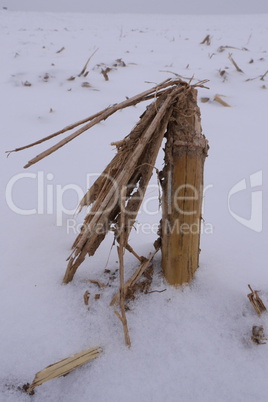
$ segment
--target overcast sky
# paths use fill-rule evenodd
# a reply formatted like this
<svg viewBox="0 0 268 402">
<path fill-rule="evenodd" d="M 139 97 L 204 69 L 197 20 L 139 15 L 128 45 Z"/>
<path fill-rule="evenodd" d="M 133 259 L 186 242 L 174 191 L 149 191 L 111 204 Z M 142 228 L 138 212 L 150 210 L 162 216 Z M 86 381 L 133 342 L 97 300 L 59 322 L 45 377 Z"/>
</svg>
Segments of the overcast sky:
<svg viewBox="0 0 268 402">
<path fill-rule="evenodd" d="M 0 0 L 0 8 L 6 7 L 10 10 L 21 11 L 38 11 L 67 12 L 120 13 L 157 13 L 180 14 L 241 14 L 264 13 L 268 13 L 268 0 Z"/>
</svg>

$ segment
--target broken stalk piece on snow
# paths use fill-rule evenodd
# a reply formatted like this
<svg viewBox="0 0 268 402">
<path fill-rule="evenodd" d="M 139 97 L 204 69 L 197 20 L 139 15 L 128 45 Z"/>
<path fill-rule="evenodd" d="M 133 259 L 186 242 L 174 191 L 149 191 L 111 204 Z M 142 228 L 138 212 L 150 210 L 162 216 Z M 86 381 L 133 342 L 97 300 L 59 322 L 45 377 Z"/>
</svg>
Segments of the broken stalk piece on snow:
<svg viewBox="0 0 268 402">
<path fill-rule="evenodd" d="M 70 372 L 92 360 L 100 356 L 102 350 L 99 346 L 98 348 L 89 349 L 79 353 L 75 354 L 68 358 L 66 358 L 46 367 L 46 368 L 36 374 L 34 379 L 31 385 L 27 388 L 27 393 L 29 393 L 35 388 L 50 380 L 69 374 Z"/>
<path fill-rule="evenodd" d="M 248 297 L 250 302 L 258 315 L 259 315 L 263 314 L 261 313 L 267 310 L 263 302 L 258 294 L 259 291 L 253 290 L 249 284 L 248 286 L 251 291 L 251 293 L 246 296 Z"/>
<path fill-rule="evenodd" d="M 238 72 L 243 73 L 245 72 L 237 65 L 237 64 L 233 58 L 231 53 L 230 52 L 228 57 L 229 59 L 235 67 Z"/>
</svg>

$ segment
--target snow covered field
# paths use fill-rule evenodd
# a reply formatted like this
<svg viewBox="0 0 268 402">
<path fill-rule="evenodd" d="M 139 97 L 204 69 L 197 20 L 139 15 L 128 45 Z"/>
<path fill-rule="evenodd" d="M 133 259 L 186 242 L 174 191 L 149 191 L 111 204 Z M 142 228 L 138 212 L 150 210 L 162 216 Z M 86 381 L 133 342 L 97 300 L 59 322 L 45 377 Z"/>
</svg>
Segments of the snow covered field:
<svg viewBox="0 0 268 402">
<path fill-rule="evenodd" d="M 268 336 L 268 314 L 258 318 L 247 298 L 248 283 L 261 292 L 264 303 L 268 305 L 267 246 L 267 216 L 264 205 L 267 198 L 267 145 L 268 75 L 263 76 L 268 69 L 268 16 L 172 16 L 52 14 L 22 13 L 0 11 L 1 84 L 1 197 L 0 366 L 0 401 L 28 401 L 31 397 L 17 390 L 17 386 L 32 381 L 35 373 L 51 363 L 87 348 L 101 345 L 105 351 L 100 358 L 65 377 L 48 382 L 36 389 L 33 401 L 62 401 L 163 402 L 267 401 L 268 345 L 256 345 L 250 340 L 252 325 L 263 325 Z M 115 247 L 108 258 L 113 239 L 109 235 L 94 257 L 87 259 L 70 284 L 65 287 L 61 284 L 71 246 L 84 215 L 74 217 L 72 211 L 94 175 L 101 172 L 116 152 L 110 144 L 128 134 L 144 110 L 144 103 L 120 112 L 31 168 L 22 169 L 26 162 L 46 148 L 46 144 L 7 157 L 3 152 L 32 142 L 121 100 L 141 92 L 170 77 L 175 77 L 173 73 L 197 80 L 209 79 L 209 90 L 201 89 L 199 94 L 203 131 L 210 143 L 210 151 L 205 167 L 204 228 L 200 266 L 193 283 L 178 290 L 168 286 L 161 275 L 160 254 L 155 257 L 152 290 L 166 290 L 162 293 L 140 294 L 131 304 L 127 314 L 132 346 L 130 350 L 125 347 L 121 324 L 108 303 L 118 287 L 118 278 L 109 281 L 111 286 L 100 291 L 89 279 L 109 282 L 105 269 L 115 271 L 118 267 Z M 138 218 L 138 231 L 131 234 L 130 243 L 139 254 L 147 257 L 157 236 L 148 229 L 159 220 L 157 181 L 155 177 L 147 192 L 147 199 Z M 126 276 L 137 266 L 133 256 L 125 254 Z M 87 77 L 78 77 L 88 58 L 97 49 L 89 64 Z M 100 68 L 117 66 L 109 73 L 109 81 L 105 81 Z M 218 93 L 231 107 L 224 107 L 212 99 Z M 90 293 L 90 311 L 84 304 L 83 295 L 87 289 Z M 228 57 L 230 53 L 243 73 L 238 72 Z M 209 34 L 212 44 L 199 44 Z M 158 168 L 162 166 L 163 155 L 159 155 Z M 203 96 L 211 99 L 205 103 L 200 102 Z M 96 301 L 93 296 L 99 293 L 101 297 Z"/>
</svg>

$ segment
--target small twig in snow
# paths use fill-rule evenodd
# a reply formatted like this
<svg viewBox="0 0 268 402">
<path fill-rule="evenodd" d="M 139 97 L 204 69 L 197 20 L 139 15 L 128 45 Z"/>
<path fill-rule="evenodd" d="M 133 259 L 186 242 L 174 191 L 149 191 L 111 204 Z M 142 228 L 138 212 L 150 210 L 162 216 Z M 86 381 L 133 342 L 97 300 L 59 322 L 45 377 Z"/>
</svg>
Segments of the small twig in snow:
<svg viewBox="0 0 268 402">
<path fill-rule="evenodd" d="M 265 76 L 268 74 L 268 70 L 261 76 L 260 80 L 264 81 Z"/>
<path fill-rule="evenodd" d="M 85 65 L 80 73 L 79 75 L 78 73 L 78 77 L 82 76 L 85 72 L 90 61 L 95 54 L 98 50 L 98 47 L 91 55 L 88 59 Z"/>
<path fill-rule="evenodd" d="M 208 34 L 203 40 L 200 44 L 206 44 L 208 47 L 211 43 L 211 36 Z"/>
<path fill-rule="evenodd" d="M 238 72 L 243 73 L 244 73 L 242 69 L 240 69 L 240 68 L 237 64 L 233 58 L 231 53 L 230 52 L 228 57 L 229 59 L 235 67 Z"/>
</svg>

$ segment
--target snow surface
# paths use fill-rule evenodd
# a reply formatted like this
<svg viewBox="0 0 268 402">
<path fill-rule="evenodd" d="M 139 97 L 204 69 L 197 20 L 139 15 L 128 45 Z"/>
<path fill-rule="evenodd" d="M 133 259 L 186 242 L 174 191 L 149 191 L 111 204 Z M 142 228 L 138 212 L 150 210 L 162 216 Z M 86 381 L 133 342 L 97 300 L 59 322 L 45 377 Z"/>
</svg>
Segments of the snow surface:
<svg viewBox="0 0 268 402">
<path fill-rule="evenodd" d="M 228 210 L 228 192 L 244 178 L 248 188 L 232 196 L 230 207 L 233 213 L 250 220 L 252 208 L 260 218 L 261 209 L 253 195 L 262 192 L 263 200 L 267 199 L 267 75 L 264 80 L 256 79 L 268 70 L 268 16 L 168 16 L 64 14 L 43 14 L 0 11 L 1 83 L 1 214 L 0 357 L 0 401 L 27 401 L 31 398 L 17 390 L 17 386 L 32 381 L 35 373 L 51 363 L 87 348 L 101 345 L 105 351 L 101 357 L 65 377 L 48 382 L 37 389 L 33 401 L 184 401 L 260 401 L 267 401 L 268 345 L 255 345 L 250 341 L 252 325 L 262 325 L 268 335 L 267 313 L 258 318 L 247 298 L 249 282 L 254 289 L 260 289 L 264 303 L 268 304 L 267 247 L 267 215 L 264 209 L 262 218 L 263 228 L 257 231 L 240 224 Z M 209 186 L 204 199 L 204 220 L 214 231 L 202 235 L 200 267 L 192 284 L 178 289 L 168 286 L 161 275 L 159 254 L 155 259 L 155 270 L 152 290 L 167 290 L 161 293 L 138 295 L 127 314 L 132 344 L 130 351 L 125 347 L 121 325 L 108 303 L 118 286 L 118 278 L 102 292 L 87 279 L 108 280 L 105 268 L 115 271 L 118 266 L 115 248 L 108 259 L 113 238 L 109 235 L 93 258 L 87 259 L 70 284 L 64 287 L 61 283 L 66 267 L 65 262 L 76 234 L 67 232 L 67 224 L 73 215 L 62 214 L 62 226 L 55 210 L 64 185 L 74 184 L 85 192 L 87 174 L 100 173 L 115 153 L 109 143 L 123 138 L 136 123 L 146 105 L 142 104 L 117 114 L 26 171 L 22 168 L 28 160 L 46 148 L 45 144 L 5 158 L 4 151 L 32 142 L 114 103 L 147 89 L 167 78 L 175 76 L 171 72 L 196 80 L 209 79 L 209 90 L 201 89 L 198 97 L 210 97 L 210 102 L 200 103 L 203 130 L 210 143 L 210 151 L 205 168 L 205 183 Z M 14 175 L 30 173 L 34 176 L 19 180 L 14 186 L 12 198 L 17 207 L 24 209 L 43 208 L 37 201 L 37 180 L 35 175 L 39 172 L 39 184 L 44 191 L 44 213 L 25 216 L 12 211 L 6 200 L 6 189 Z M 147 193 L 147 206 L 138 217 L 139 223 L 157 223 L 159 219 L 156 178 Z M 131 234 L 130 243 L 140 255 L 149 255 L 156 235 L 141 230 Z M 101 63 L 111 66 L 119 57 L 127 64 L 109 73 L 110 80 L 106 82 L 96 66 Z M 79 198 L 74 191 L 65 189 L 64 208 L 75 209 Z M 250 189 L 250 175 L 262 171 L 263 184 Z M 88 57 L 98 48 L 89 65 L 87 78 L 77 78 Z M 125 260 L 128 276 L 137 265 L 134 257 L 126 253 Z M 221 94 L 232 107 L 226 108 L 213 101 L 215 94 Z M 54 203 L 47 212 L 46 196 L 49 191 L 54 193 Z M 84 304 L 83 293 L 90 290 L 90 312 Z M 239 73 L 227 57 L 230 52 L 244 74 Z M 210 46 L 199 44 L 208 33 L 213 38 Z M 237 48 L 219 52 L 218 47 L 227 45 Z M 220 75 L 219 70 L 226 70 L 227 80 Z M 80 86 L 85 81 L 90 82 L 91 88 Z M 93 300 L 96 293 L 102 293 L 100 300 Z M 160 169 L 163 163 L 161 154 L 157 163 Z M 71 76 L 76 76 L 75 81 L 66 81 Z M 75 220 L 82 222 L 83 214 Z M 27 80 L 32 86 L 23 86 Z"/>
</svg>

